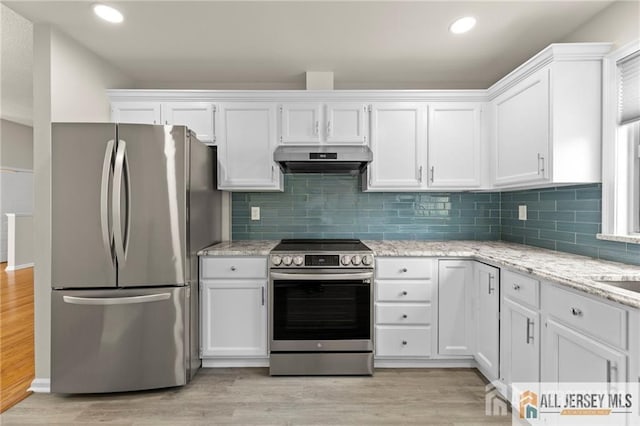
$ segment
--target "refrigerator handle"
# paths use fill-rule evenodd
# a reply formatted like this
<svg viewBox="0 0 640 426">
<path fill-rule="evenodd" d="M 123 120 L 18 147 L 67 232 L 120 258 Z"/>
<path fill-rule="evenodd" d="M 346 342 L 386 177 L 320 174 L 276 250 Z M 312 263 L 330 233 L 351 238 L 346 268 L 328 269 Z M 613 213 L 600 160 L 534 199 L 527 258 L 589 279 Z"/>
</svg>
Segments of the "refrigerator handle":
<svg viewBox="0 0 640 426">
<path fill-rule="evenodd" d="M 152 302 L 166 300 L 170 298 L 171 294 L 169 293 L 162 293 L 158 294 L 126 297 L 108 298 L 94 298 L 70 296 L 63 296 L 63 301 L 68 304 L 87 305 L 112 305 L 135 304 Z"/>
<path fill-rule="evenodd" d="M 115 140 L 109 140 L 106 147 L 103 165 L 101 181 L 100 212 L 102 238 L 104 247 L 107 253 L 112 260 L 112 264 L 115 261 L 112 249 L 113 235 L 113 231 L 109 225 L 109 176 L 112 165 Z"/>
<path fill-rule="evenodd" d="M 116 151 L 114 172 L 113 195 L 112 211 L 113 223 L 114 242 L 117 260 L 123 266 L 126 262 L 126 249 L 122 224 L 122 219 L 121 215 L 122 209 L 122 185 L 125 174 L 126 148 L 126 142 L 119 139 Z M 125 226 L 125 230 L 128 228 L 128 222 Z M 129 209 L 128 204 L 126 209 Z"/>
</svg>

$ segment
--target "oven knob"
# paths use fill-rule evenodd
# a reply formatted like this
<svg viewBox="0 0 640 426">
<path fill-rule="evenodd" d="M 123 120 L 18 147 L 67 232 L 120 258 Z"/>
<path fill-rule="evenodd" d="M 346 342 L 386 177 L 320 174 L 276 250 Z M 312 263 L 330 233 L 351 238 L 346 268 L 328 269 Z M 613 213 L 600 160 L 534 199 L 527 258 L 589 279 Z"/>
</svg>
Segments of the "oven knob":
<svg viewBox="0 0 640 426">
<path fill-rule="evenodd" d="M 357 255 L 354 255 L 351 260 L 353 265 L 357 265 L 356 266 L 360 264 L 362 259 L 361 260 L 361 256 Z"/>
<path fill-rule="evenodd" d="M 275 255 L 273 256 L 272 257 L 272 264 L 276 266 L 280 265 L 282 262 L 282 258 L 280 256 L 276 255 Z"/>
<path fill-rule="evenodd" d="M 364 257 L 363 255 L 362 261 L 363 265 L 368 266 L 372 265 L 373 259 L 371 256 L 367 255 L 365 255 Z"/>
<path fill-rule="evenodd" d="M 293 259 L 293 263 L 297 266 L 302 266 L 304 262 L 304 260 L 302 256 L 295 256 Z"/>
<path fill-rule="evenodd" d="M 350 264 L 351 260 L 351 256 L 347 255 L 343 255 L 345 256 L 342 256 L 341 261 L 342 265 L 346 266 Z"/>
<path fill-rule="evenodd" d="M 283 264 L 286 266 L 287 266 L 291 265 L 292 261 L 292 258 L 289 256 L 284 256 L 282 260 Z"/>
</svg>

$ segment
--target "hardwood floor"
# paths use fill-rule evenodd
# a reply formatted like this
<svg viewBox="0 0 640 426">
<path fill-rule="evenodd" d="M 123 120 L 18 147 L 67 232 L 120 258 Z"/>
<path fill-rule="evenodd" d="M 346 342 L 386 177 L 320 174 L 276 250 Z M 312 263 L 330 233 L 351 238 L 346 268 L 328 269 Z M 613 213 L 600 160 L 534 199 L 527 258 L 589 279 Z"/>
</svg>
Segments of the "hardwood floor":
<svg viewBox="0 0 640 426">
<path fill-rule="evenodd" d="M 0 274 L 0 413 L 4 411 L 31 394 L 27 390 L 34 377 L 34 301 L 33 268 L 27 268 L 9 272 L 5 271 L 7 264 L 2 262 Z"/>
<path fill-rule="evenodd" d="M 231 424 L 254 425 L 393 425 L 408 424 L 433 425 L 511 424 L 511 416 L 485 416 L 485 383 L 476 371 L 471 369 L 378 369 L 373 377 L 268 377 L 268 370 L 263 368 L 239 369 L 202 369 L 188 386 L 164 390 L 101 395 L 67 396 L 48 394 L 35 394 L 15 406 L 1 416 L 2 426 L 29 424 L 91 425 L 98 424 L 139 425 L 212 425 Z"/>
</svg>

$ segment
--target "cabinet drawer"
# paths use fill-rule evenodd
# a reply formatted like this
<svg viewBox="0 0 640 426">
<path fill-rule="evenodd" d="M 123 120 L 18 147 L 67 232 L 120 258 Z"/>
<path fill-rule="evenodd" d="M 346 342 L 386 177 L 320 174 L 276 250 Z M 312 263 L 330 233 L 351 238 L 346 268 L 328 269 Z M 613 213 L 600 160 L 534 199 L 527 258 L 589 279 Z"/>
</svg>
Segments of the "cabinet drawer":
<svg viewBox="0 0 640 426">
<path fill-rule="evenodd" d="M 376 277 L 382 279 L 430 279 L 433 277 L 434 263 L 433 259 L 423 258 L 405 258 L 399 257 L 397 258 L 378 258 L 376 261 Z"/>
<path fill-rule="evenodd" d="M 405 327 L 383 326 L 376 326 L 376 349 L 375 356 L 399 356 L 422 357 L 427 357 L 431 355 L 431 326 L 425 326 Z"/>
<path fill-rule="evenodd" d="M 428 281 L 376 281 L 376 301 L 407 302 L 426 302 L 432 300 L 432 283 Z"/>
<path fill-rule="evenodd" d="M 626 349 L 627 343 L 626 339 L 627 333 L 627 312 L 623 309 L 586 297 L 551 286 L 544 286 L 542 293 L 542 305 L 545 312 L 569 325 L 579 329 L 599 339 L 620 348 Z"/>
<path fill-rule="evenodd" d="M 266 278 L 267 274 L 267 258 L 243 257 L 204 257 L 201 262 L 200 278 Z"/>
<path fill-rule="evenodd" d="M 509 297 L 514 300 L 520 301 L 534 307 L 539 307 L 539 281 L 530 277 L 509 271 L 503 270 L 501 279 L 503 292 L 503 295 Z"/>
<path fill-rule="evenodd" d="M 400 325 L 411 324 L 415 325 L 428 324 L 432 323 L 432 308 L 431 304 L 377 304 L 375 313 L 376 317 L 376 324 L 381 324 Z"/>
</svg>

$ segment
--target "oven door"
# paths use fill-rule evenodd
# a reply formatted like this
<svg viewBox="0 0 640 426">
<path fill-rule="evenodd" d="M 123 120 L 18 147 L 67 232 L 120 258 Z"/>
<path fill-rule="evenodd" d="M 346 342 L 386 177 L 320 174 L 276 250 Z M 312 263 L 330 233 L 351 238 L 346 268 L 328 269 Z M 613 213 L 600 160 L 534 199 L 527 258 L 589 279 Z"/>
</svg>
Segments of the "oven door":
<svg viewBox="0 0 640 426">
<path fill-rule="evenodd" d="M 314 352 L 349 351 L 372 351 L 373 272 L 369 270 L 336 271 L 319 269 L 317 270 L 272 271 L 270 275 L 270 327 L 271 351 L 310 351 Z"/>
</svg>

